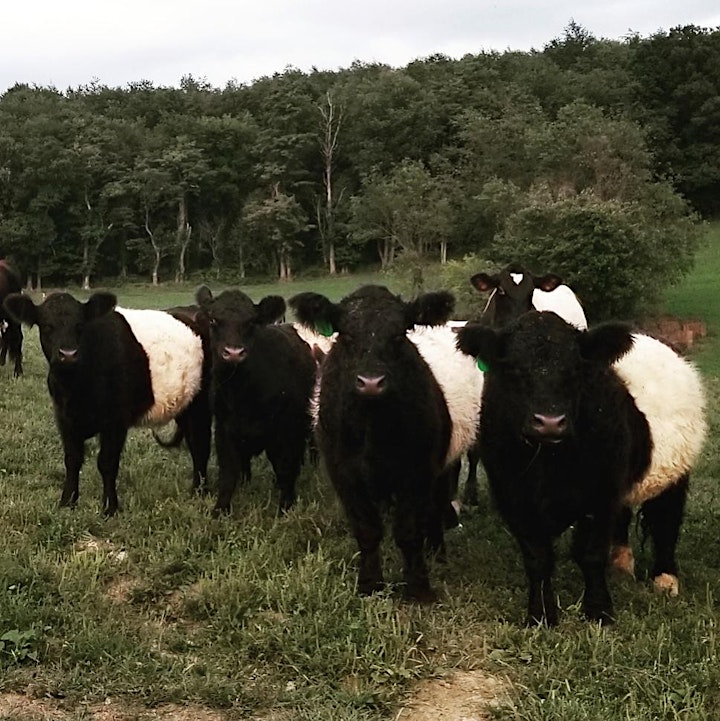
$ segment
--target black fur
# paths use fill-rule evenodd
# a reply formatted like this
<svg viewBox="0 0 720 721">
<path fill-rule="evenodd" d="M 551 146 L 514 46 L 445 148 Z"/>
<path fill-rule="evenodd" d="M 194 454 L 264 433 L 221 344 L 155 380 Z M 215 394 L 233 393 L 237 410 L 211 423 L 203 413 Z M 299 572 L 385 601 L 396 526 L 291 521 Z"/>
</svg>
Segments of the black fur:
<svg viewBox="0 0 720 721">
<path fill-rule="evenodd" d="M 628 328 L 616 323 L 585 332 L 576 330 L 553 313 L 531 311 L 501 331 L 469 326 L 459 331 L 458 347 L 465 352 L 483 358 L 489 366 L 485 379 L 480 427 L 479 448 L 496 505 L 521 548 L 529 584 L 527 622 L 557 624 L 558 616 L 552 582 L 554 564 L 553 539 L 574 524 L 573 556 L 583 572 L 585 587 L 583 607 L 588 618 L 606 623 L 613 620 L 613 606 L 605 577 L 611 538 L 624 495 L 643 476 L 649 464 L 652 446 L 647 421 L 610 365 L 622 348 L 630 348 L 631 338 Z"/>
<path fill-rule="evenodd" d="M 79 495 L 79 474 L 84 460 L 85 440 L 96 435 L 101 437 L 97 465 L 103 481 L 103 508 L 106 515 L 114 515 L 118 509 L 116 482 L 120 459 L 129 427 L 138 423 L 154 402 L 147 356 L 124 318 L 113 310 L 117 300 L 111 293 L 95 293 L 83 304 L 66 293 L 51 294 L 41 305 L 36 305 L 28 296 L 14 294 L 5 299 L 5 308 L 17 321 L 39 327 L 41 347 L 49 365 L 47 382 L 63 444 L 66 474 L 60 505 L 74 507 Z M 198 417 L 191 405 L 177 421 L 193 428 L 191 450 L 195 472 L 204 478 L 209 454 L 209 438 L 203 445 L 202 436 L 209 436 L 209 417 Z"/>
<path fill-rule="evenodd" d="M 443 553 L 443 515 L 449 504 L 445 477 L 445 460 L 451 433 L 451 422 L 443 394 L 432 372 L 405 333 L 417 323 L 443 324 L 452 310 L 452 296 L 446 293 L 427 294 L 408 304 L 381 286 L 364 286 L 334 305 L 324 296 L 306 292 L 289 300 L 299 319 L 308 326 L 330 323 L 339 336 L 322 363 L 318 421 L 316 431 L 319 449 L 332 482 L 340 498 L 360 550 L 358 589 L 361 594 L 373 593 L 384 585 L 379 551 L 383 533 L 381 507 L 384 501 L 394 502 L 393 536 L 404 557 L 405 596 L 420 601 L 434 600 L 424 556 L 425 544 L 434 552 Z"/>
<path fill-rule="evenodd" d="M 288 510 L 295 500 L 295 484 L 302 464 L 311 423 L 309 405 L 315 378 L 316 364 L 309 346 L 302 341 L 290 325 L 272 325 L 285 311 L 285 301 L 278 296 L 269 296 L 256 304 L 240 290 L 227 290 L 215 298 L 206 286 L 196 292 L 201 311 L 197 319 L 209 324 L 212 359 L 211 400 L 215 422 L 215 441 L 219 470 L 218 496 L 214 513 L 228 512 L 238 481 L 250 479 L 252 457 L 265 452 L 273 468 L 280 493 L 280 511 Z"/>
</svg>

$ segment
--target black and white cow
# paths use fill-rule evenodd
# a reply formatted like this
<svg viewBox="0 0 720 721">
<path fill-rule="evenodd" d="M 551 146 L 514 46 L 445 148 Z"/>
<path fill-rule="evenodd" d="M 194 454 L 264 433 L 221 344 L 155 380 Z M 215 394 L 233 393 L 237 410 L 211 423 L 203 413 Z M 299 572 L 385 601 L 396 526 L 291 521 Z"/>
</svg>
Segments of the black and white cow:
<svg viewBox="0 0 720 721">
<path fill-rule="evenodd" d="M 103 507 L 106 515 L 114 515 L 118 509 L 116 482 L 120 459 L 129 427 L 143 425 L 162 425 L 174 419 L 184 430 L 193 460 L 193 487 L 199 488 L 205 481 L 210 447 L 210 419 L 202 379 L 203 355 L 201 338 L 189 325 L 162 311 L 116 309 L 116 296 L 100 291 L 82 303 L 65 292 L 51 294 L 38 306 L 27 295 L 13 294 L 5 298 L 4 307 L 16 321 L 39 326 L 40 344 L 49 365 L 47 383 L 63 445 L 66 474 L 60 504 L 73 507 L 79 496 L 79 474 L 84 460 L 85 440 L 99 434 L 100 446 L 97 465 L 103 481 Z"/>
<path fill-rule="evenodd" d="M 613 528 L 624 498 L 640 481 L 650 466 L 652 445 L 648 422 L 636 406 L 628 390 L 610 366 L 633 346 L 631 331 L 621 325 L 600 326 L 588 332 L 578 331 L 553 313 L 530 311 L 501 330 L 474 324 L 458 331 L 458 346 L 463 352 L 481 359 L 486 366 L 479 436 L 480 453 L 496 506 L 520 546 L 529 585 L 527 622 L 557 624 L 558 615 L 552 583 L 554 565 L 553 540 L 569 527 L 575 525 L 572 553 L 582 572 L 585 584 L 583 610 L 590 619 L 606 623 L 613 620 L 613 607 L 605 576 Z"/>
<path fill-rule="evenodd" d="M 613 366 L 633 397 L 637 406 L 649 421 L 653 443 L 651 464 L 641 483 L 625 499 L 625 506 L 616 526 L 611 554 L 613 565 L 619 570 L 634 576 L 634 558 L 628 539 L 633 507 L 640 507 L 645 526 L 654 542 L 654 560 L 651 575 L 655 589 L 676 597 L 679 591 L 675 552 L 678 534 L 686 500 L 690 471 L 698 457 L 706 436 L 705 397 L 700 374 L 692 364 L 660 340 L 641 333 L 633 333 L 633 346 Z M 532 308 L 554 311 L 570 324 L 582 329 L 587 327 L 583 310 L 573 292 L 553 273 L 538 279 L 516 263 L 491 276 L 483 273 L 473 276 L 472 282 L 478 290 L 496 289 L 488 308 L 490 324 L 498 328 Z M 465 496 L 478 492 L 469 477 Z M 554 291 L 538 295 L 538 286 Z"/>
<path fill-rule="evenodd" d="M 572 524 L 576 524 L 574 555 L 582 569 L 586 585 L 584 608 L 590 618 L 606 621 L 612 618 L 612 607 L 604 576 L 613 538 L 617 539 L 628 506 L 641 503 L 655 551 L 655 564 L 652 573 L 656 588 L 677 594 L 677 566 L 674 557 L 685 497 L 687 468 L 694 462 L 705 437 L 704 398 L 696 371 L 661 343 L 651 348 L 666 353 L 662 362 L 648 362 L 644 369 L 646 381 L 656 396 L 652 407 L 641 408 L 623 374 L 635 372 L 633 356 L 649 338 L 632 333 L 623 325 L 611 324 L 580 332 L 553 313 L 530 311 L 502 330 L 470 325 L 459 332 L 459 348 L 486 363 L 479 438 L 481 454 L 496 504 L 521 546 L 530 583 L 529 620 L 558 621 L 550 580 L 553 568 L 552 539 Z M 678 387 L 678 377 L 687 385 L 684 399 L 671 397 Z M 648 361 L 650 356 L 642 353 L 636 356 Z M 677 413 L 666 413 L 668 403 Z"/>
<path fill-rule="evenodd" d="M 446 475 L 474 439 L 479 406 L 466 391 L 479 375 L 470 360 L 456 352 L 454 331 L 444 326 L 421 328 L 445 323 L 455 302 L 449 293 L 428 293 L 408 303 L 381 286 L 363 286 L 336 304 L 316 293 L 302 293 L 289 300 L 301 324 L 337 335 L 322 364 L 315 407 L 317 444 L 333 485 L 341 501 L 360 551 L 358 592 L 369 594 L 384 586 L 379 547 L 383 536 L 382 505 L 394 501 L 393 535 L 404 559 L 405 597 L 427 602 L 434 599 L 424 555 L 426 548 L 440 554 L 444 551 L 443 522 L 450 505 Z"/>
<path fill-rule="evenodd" d="M 518 263 L 511 263 L 500 271 L 492 274 L 481 272 L 473 275 L 469 281 L 478 292 L 492 292 L 482 312 L 482 318 L 498 329 L 531 309 L 553 311 L 569 323 L 580 329 L 586 329 L 588 325 L 584 310 L 575 294 L 562 280 L 558 275 L 551 273 L 540 276 L 535 275 Z"/>
<path fill-rule="evenodd" d="M 295 499 L 295 483 L 301 468 L 311 427 L 310 400 L 315 381 L 316 365 L 310 347 L 289 324 L 274 324 L 285 313 L 285 301 L 279 296 L 268 296 L 256 304 L 241 290 L 226 290 L 216 297 L 204 286 L 197 291 L 196 299 L 200 309 L 197 320 L 209 325 L 212 359 L 211 399 L 215 424 L 215 442 L 219 471 L 218 496 L 214 513 L 228 512 L 238 480 L 249 480 L 251 473 L 251 459 L 264 452 L 272 465 L 280 495 L 280 511 L 289 510 Z"/>
<path fill-rule="evenodd" d="M 12 293 L 20 293 L 22 288 L 21 278 L 6 259 L 0 259 L 0 365 L 5 365 L 8 355 L 14 364 L 13 375 L 18 378 L 23 373 L 22 362 L 22 349 L 23 337 L 21 325 L 4 310 L 2 303 L 5 297 Z"/>
</svg>

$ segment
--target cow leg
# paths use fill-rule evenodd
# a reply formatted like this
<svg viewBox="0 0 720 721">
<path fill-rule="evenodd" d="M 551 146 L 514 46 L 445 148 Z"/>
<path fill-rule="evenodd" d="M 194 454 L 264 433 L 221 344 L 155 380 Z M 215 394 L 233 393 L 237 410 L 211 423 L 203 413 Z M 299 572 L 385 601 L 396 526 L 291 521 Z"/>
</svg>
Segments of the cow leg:
<svg viewBox="0 0 720 721">
<path fill-rule="evenodd" d="M 100 433 L 100 448 L 97 460 L 97 467 L 103 482 L 103 514 L 110 517 L 116 514 L 118 510 L 118 502 L 116 485 L 121 455 L 123 450 L 127 434 L 127 429 L 120 426 Z"/>
<path fill-rule="evenodd" d="M 468 474 L 464 489 L 463 500 L 463 504 L 469 506 L 477 506 L 479 501 L 478 494 L 477 469 L 480 460 L 479 455 L 479 451 L 476 445 L 473 445 L 467 453 L 468 470 Z"/>
<path fill-rule="evenodd" d="M 19 324 L 12 323 L 8 326 L 7 333 L 7 347 L 10 353 L 10 357 L 14 360 L 14 369 L 13 373 L 14 377 L 18 377 L 23 374 L 22 361 L 22 346 L 23 338 L 22 329 Z"/>
<path fill-rule="evenodd" d="M 383 536 L 383 525 L 381 513 L 376 503 L 361 489 L 353 482 L 353 471 L 345 461 L 341 461 L 345 466 L 329 473 L 335 490 L 342 504 L 353 536 L 356 540 L 359 550 L 359 559 L 357 588 L 359 595 L 369 595 L 383 589 L 384 583 L 380 553 L 380 549 Z"/>
<path fill-rule="evenodd" d="M 674 596 L 678 596 L 678 568 L 675 552 L 685 507 L 690 477 L 684 473 L 679 480 L 656 497 L 644 503 L 642 507 L 643 526 L 649 533 L 653 544 L 654 560 L 651 576 L 656 590 Z"/>
<path fill-rule="evenodd" d="M 605 624 L 614 623 L 614 613 L 612 601 L 607 584 L 606 573 L 610 541 L 609 537 L 612 524 L 608 514 L 598 513 L 592 516 L 585 516 L 576 523 L 571 554 L 582 571 L 585 585 L 583 601 L 583 610 L 588 619 Z"/>
<path fill-rule="evenodd" d="M 77 502 L 79 495 L 79 474 L 84 461 L 85 447 L 84 441 L 82 437 L 73 433 L 71 429 L 62 429 L 62 439 L 64 455 L 65 475 L 65 479 L 60 502 L 60 507 L 74 507 Z"/>
<path fill-rule="evenodd" d="M 552 581 L 552 576 L 554 569 L 554 551 L 551 539 L 541 538 L 517 537 L 522 555 L 529 586 L 526 625 L 533 626 L 544 622 L 551 627 L 558 624 L 558 613 Z"/>
<path fill-rule="evenodd" d="M 612 542 L 610 556 L 612 567 L 635 578 L 634 559 L 632 549 L 629 543 L 629 529 L 633 514 L 632 509 L 624 505 L 619 511 L 613 527 Z"/>
<path fill-rule="evenodd" d="M 403 556 L 404 562 L 403 574 L 405 585 L 404 594 L 407 599 L 424 603 L 430 603 L 437 600 L 437 594 L 431 589 L 424 550 L 428 519 L 428 511 L 434 504 L 435 499 L 428 498 L 425 494 L 419 494 L 417 487 L 398 494 L 395 508 L 393 528 L 394 539 Z M 441 543 L 438 537 L 442 535 L 442 516 L 440 512 L 429 511 L 435 516 L 433 520 L 434 528 L 430 528 L 429 545 Z M 417 475 L 418 487 L 423 488 L 422 482 Z"/>
<path fill-rule="evenodd" d="M 233 437 L 223 428 L 224 424 L 220 423 L 216 425 L 215 441 L 218 466 L 218 495 L 212 516 L 217 516 L 223 513 L 229 513 L 232 499 L 240 476 L 243 481 L 250 480 L 250 456 L 243 444 Z"/>
<path fill-rule="evenodd" d="M 8 350 L 7 329 L 3 330 L 0 330 L 0 366 L 4 366 L 6 363 L 6 361 Z M 0 325 L 1 323 L 4 321 L 0 321 Z"/>
<path fill-rule="evenodd" d="M 175 419 L 183 433 L 191 456 L 193 467 L 192 493 L 207 493 L 207 469 L 211 447 L 211 414 L 206 394 L 200 393 L 204 397 L 194 399 L 186 411 Z"/>
<path fill-rule="evenodd" d="M 281 447 L 272 446 L 267 449 L 267 456 L 273 468 L 276 484 L 280 492 L 279 505 L 279 512 L 283 513 L 291 508 L 296 498 L 295 484 L 302 465 L 305 442 L 290 444 L 289 439 L 281 439 L 285 441 Z"/>
</svg>

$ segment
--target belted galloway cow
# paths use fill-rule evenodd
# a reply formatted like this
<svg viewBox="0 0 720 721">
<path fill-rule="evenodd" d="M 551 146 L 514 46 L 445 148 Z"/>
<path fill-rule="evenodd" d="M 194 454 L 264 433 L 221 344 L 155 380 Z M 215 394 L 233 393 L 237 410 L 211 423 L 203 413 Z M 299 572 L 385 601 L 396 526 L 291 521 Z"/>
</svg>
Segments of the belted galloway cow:
<svg viewBox="0 0 720 721">
<path fill-rule="evenodd" d="M 288 301 L 303 325 L 338 335 L 323 360 L 315 405 L 317 443 L 332 483 L 340 499 L 359 548 L 358 592 L 367 595 L 384 587 L 380 551 L 384 528 L 381 510 L 386 503 L 393 505 L 393 535 L 404 561 L 404 593 L 407 598 L 423 602 L 434 601 L 424 552 L 444 553 L 443 524 L 450 507 L 448 474 L 474 440 L 479 406 L 479 387 L 474 401 L 467 388 L 479 378 L 471 360 L 456 351 L 454 331 L 447 327 L 421 327 L 445 324 L 455 303 L 449 292 L 427 293 L 408 303 L 381 286 L 363 286 L 335 304 L 317 293 L 301 293 Z"/>
<path fill-rule="evenodd" d="M 463 352 L 481 359 L 486 366 L 479 437 L 480 452 L 495 503 L 521 548 L 529 585 L 527 621 L 557 624 L 558 615 L 552 583 L 554 564 L 553 539 L 574 524 L 573 556 L 582 570 L 585 586 L 583 609 L 588 618 L 605 623 L 612 621 L 615 613 L 605 577 L 613 535 L 625 505 L 642 498 L 649 481 L 663 479 L 666 484 L 663 493 L 676 494 L 678 486 L 670 484 L 705 435 L 701 407 L 698 424 L 685 429 L 682 419 L 674 421 L 679 432 L 669 464 L 657 468 L 656 457 L 669 461 L 664 448 L 656 455 L 653 433 L 654 418 L 643 413 L 616 366 L 632 349 L 637 338 L 622 324 L 600 325 L 588 331 L 579 331 L 551 312 L 530 311 L 500 330 L 478 325 L 459 330 L 458 345 Z M 656 549 L 656 563 L 674 563 L 674 547 L 681 519 L 676 503 L 665 501 L 648 506 L 650 532 Z M 689 452 L 683 455 L 677 448 L 684 445 Z"/>
<path fill-rule="evenodd" d="M 106 515 L 114 515 L 118 509 L 116 482 L 120 460 L 129 427 L 141 425 L 157 426 L 175 420 L 184 432 L 193 460 L 193 488 L 200 488 L 205 481 L 210 448 L 210 419 L 204 394 L 202 341 L 197 331 L 188 324 L 162 311 L 148 310 L 116 309 L 116 296 L 106 292 L 96 292 L 84 303 L 67 293 L 51 293 L 39 306 L 27 295 L 11 294 L 4 301 L 5 310 L 18 322 L 38 326 L 41 346 L 48 363 L 47 382 L 64 451 L 65 478 L 60 505 L 74 507 L 79 495 L 79 475 L 84 459 L 86 439 L 98 435 L 101 444 L 96 464 L 103 480 L 103 508 Z"/>
</svg>

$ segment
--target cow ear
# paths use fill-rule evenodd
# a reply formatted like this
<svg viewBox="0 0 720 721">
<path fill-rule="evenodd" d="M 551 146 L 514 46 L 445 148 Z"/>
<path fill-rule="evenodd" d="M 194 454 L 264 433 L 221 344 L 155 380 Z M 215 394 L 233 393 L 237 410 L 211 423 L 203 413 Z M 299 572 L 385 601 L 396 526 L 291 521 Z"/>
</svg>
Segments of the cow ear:
<svg viewBox="0 0 720 721">
<path fill-rule="evenodd" d="M 294 312 L 299 323 L 325 336 L 331 336 L 334 332 L 339 330 L 339 308 L 324 296 L 313 292 L 305 292 L 296 295 L 289 299 L 289 303 Z"/>
<path fill-rule="evenodd" d="M 19 323 L 24 323 L 29 326 L 33 326 L 37 323 L 38 315 L 38 308 L 30 297 L 19 293 L 12 293 L 7 296 L 3 303 L 4 308 L 15 321 Z"/>
<path fill-rule="evenodd" d="M 118 303 L 115 294 L 107 292 L 97 292 L 92 295 L 84 305 L 84 311 L 86 320 L 93 320 L 101 317 L 112 311 Z"/>
<path fill-rule="evenodd" d="M 195 295 L 196 303 L 202 307 L 206 307 L 213 299 L 212 293 L 208 286 L 204 285 L 197 289 Z"/>
<path fill-rule="evenodd" d="M 584 358 L 606 365 L 611 365 L 624 355 L 632 348 L 634 341 L 630 327 L 626 324 L 620 323 L 609 323 L 599 325 L 588 331 L 580 333 L 580 343 L 581 353 Z"/>
<path fill-rule="evenodd" d="M 256 321 L 261 324 L 272 324 L 279 320 L 284 316 L 286 308 L 285 300 L 281 296 L 273 295 L 269 295 L 262 299 L 256 306 L 257 316 Z"/>
<path fill-rule="evenodd" d="M 497 288 L 499 284 L 499 279 L 497 274 L 492 276 L 482 272 L 474 275 L 469 279 L 474 288 L 480 292 L 486 292 Z"/>
<path fill-rule="evenodd" d="M 483 370 L 493 367 L 501 359 L 502 351 L 502 344 L 501 333 L 483 323 L 469 323 L 457 331 L 456 347 L 463 353 L 477 359 L 479 367 Z"/>
<path fill-rule="evenodd" d="M 550 273 L 543 276 L 533 276 L 535 288 L 548 292 L 555 290 L 559 286 L 563 283 L 562 278 L 555 274 Z"/>
<path fill-rule="evenodd" d="M 446 291 L 424 293 L 406 305 L 406 317 L 408 329 L 415 325 L 440 325 L 446 323 L 454 309 L 455 299 L 453 295 Z"/>
</svg>

